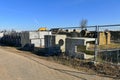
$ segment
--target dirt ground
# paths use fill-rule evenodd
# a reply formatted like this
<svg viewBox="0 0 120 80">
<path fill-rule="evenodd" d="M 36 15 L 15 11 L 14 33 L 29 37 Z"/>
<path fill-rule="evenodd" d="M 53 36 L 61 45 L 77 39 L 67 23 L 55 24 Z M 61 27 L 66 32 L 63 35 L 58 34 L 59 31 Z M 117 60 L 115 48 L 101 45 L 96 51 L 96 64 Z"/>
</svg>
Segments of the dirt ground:
<svg viewBox="0 0 120 80">
<path fill-rule="evenodd" d="M 81 71 L 86 72 L 90 74 L 94 74 L 102 76 L 110 77 L 116 79 L 120 79 L 120 65 L 118 65 L 102 62 L 103 63 L 97 62 L 96 64 L 92 64 L 94 63 L 90 61 L 92 60 L 81 60 L 73 59 L 69 59 L 62 57 L 50 57 L 52 58 L 47 58 L 47 60 L 50 60 L 61 64 L 66 65 L 70 67 L 74 68 Z"/>
<path fill-rule="evenodd" d="M 77 70 L 64 65 L 59 64 L 54 62 L 47 58 L 47 59 L 43 57 L 40 57 L 36 55 L 29 53 L 31 52 L 20 51 L 14 48 L 10 47 L 0 47 L 0 80 L 114 80 L 114 79 L 109 77 L 103 76 L 97 75 L 99 74 L 94 73 L 94 71 L 91 73 L 89 73 L 89 69 L 86 68 L 82 70 Z"/>
</svg>

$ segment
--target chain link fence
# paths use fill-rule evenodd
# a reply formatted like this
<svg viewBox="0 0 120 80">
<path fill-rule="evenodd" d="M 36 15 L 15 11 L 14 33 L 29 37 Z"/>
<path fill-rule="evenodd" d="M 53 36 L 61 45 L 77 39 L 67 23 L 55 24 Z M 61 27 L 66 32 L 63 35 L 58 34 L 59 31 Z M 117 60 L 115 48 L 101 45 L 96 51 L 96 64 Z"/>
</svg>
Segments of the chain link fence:
<svg viewBox="0 0 120 80">
<path fill-rule="evenodd" d="M 93 56 L 94 54 L 94 61 L 103 62 L 115 64 L 120 64 L 120 25 L 118 24 L 114 25 L 103 25 L 89 26 L 85 27 L 87 28 L 81 29 L 79 27 L 75 27 L 78 28 L 82 31 L 80 31 L 80 36 L 78 37 L 91 38 L 95 38 L 95 41 L 93 42 L 87 42 L 91 44 L 85 46 L 89 46 L 86 51 L 83 51 L 86 53 L 91 55 L 91 51 Z M 73 28 L 75 28 L 74 26 Z"/>
<path fill-rule="evenodd" d="M 82 50 L 80 49 L 81 47 L 79 47 L 79 51 L 83 52 L 89 55 L 92 55 L 94 58 L 92 60 L 100 62 L 104 62 L 118 64 L 120 63 L 120 24 L 115 24 L 117 25 L 101 25 L 91 26 L 87 26 L 83 28 L 77 27 L 66 27 L 62 29 L 69 29 L 65 31 L 69 32 L 68 33 L 64 32 L 61 33 L 64 34 L 68 34 L 68 37 L 81 37 L 87 39 L 93 38 L 96 40 L 91 42 L 91 41 L 86 42 L 86 47 L 87 47 L 85 51 L 82 47 Z M 69 31 L 70 30 L 73 29 L 73 32 L 70 33 Z M 87 57 L 89 57 L 88 55 Z M 80 31 L 77 31 L 78 30 Z M 60 32 L 59 33 L 60 35 Z"/>
<path fill-rule="evenodd" d="M 114 64 L 119 64 L 120 62 L 120 25 L 108 25 L 104 26 L 105 25 L 101 26 L 98 26 L 98 30 L 99 34 L 97 38 L 98 42 L 98 44 L 97 49 L 94 50 L 97 50 L 97 54 L 96 52 L 97 56 L 97 61 L 106 62 Z M 97 45 L 96 43 L 95 45 Z"/>
</svg>

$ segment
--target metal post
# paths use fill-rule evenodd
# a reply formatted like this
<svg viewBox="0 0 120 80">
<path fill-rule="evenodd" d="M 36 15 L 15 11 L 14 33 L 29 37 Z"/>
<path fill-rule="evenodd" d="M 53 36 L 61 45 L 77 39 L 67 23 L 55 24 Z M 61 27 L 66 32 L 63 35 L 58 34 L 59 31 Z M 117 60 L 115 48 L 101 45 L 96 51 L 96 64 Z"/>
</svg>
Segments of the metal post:
<svg viewBox="0 0 120 80">
<path fill-rule="evenodd" d="M 119 50 L 117 50 L 117 64 L 119 64 Z"/>
<path fill-rule="evenodd" d="M 96 26 L 96 32 L 95 36 L 96 34 L 95 39 L 95 47 L 94 52 L 95 50 L 94 55 L 94 61 L 97 61 L 98 49 L 98 40 L 99 36 L 98 38 L 99 32 L 98 33 L 99 29 L 98 31 L 99 26 Z"/>
</svg>

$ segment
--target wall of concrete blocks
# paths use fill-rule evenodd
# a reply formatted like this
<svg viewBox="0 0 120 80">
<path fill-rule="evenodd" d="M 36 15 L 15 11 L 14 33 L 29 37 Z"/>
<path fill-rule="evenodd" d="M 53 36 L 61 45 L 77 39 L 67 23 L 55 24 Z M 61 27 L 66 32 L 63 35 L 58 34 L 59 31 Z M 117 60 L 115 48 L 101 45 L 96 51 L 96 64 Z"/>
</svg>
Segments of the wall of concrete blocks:
<svg viewBox="0 0 120 80">
<path fill-rule="evenodd" d="M 44 36 L 47 35 L 51 35 L 51 32 L 49 31 L 27 31 L 23 32 L 19 32 L 21 33 L 17 32 L 6 32 L 2 35 L 1 33 L 1 36 L 4 36 L 1 38 L 1 42 L 4 44 L 12 46 L 22 46 L 23 47 L 27 44 L 34 44 L 35 47 L 44 47 L 45 43 L 44 45 L 45 41 L 44 43 Z"/>
<path fill-rule="evenodd" d="M 4 35 L 4 33 L 0 33 L 0 41 L 1 39 Z"/>
<path fill-rule="evenodd" d="M 72 56 L 76 56 L 76 47 L 74 46 L 80 45 L 84 45 L 84 40 L 80 40 L 76 38 L 72 39 L 74 38 L 66 38 L 66 50 L 65 51 L 67 55 Z"/>
<path fill-rule="evenodd" d="M 21 35 L 21 45 L 23 48 L 26 44 L 30 44 L 29 33 L 30 32 L 24 31 L 26 32 L 22 32 Z"/>
<path fill-rule="evenodd" d="M 22 32 L 21 39 L 22 47 L 23 47 L 27 44 L 34 44 L 35 47 L 44 47 L 45 43 L 44 45 L 44 36 L 47 35 L 51 35 L 51 32 L 49 31 L 31 31 L 27 32 Z"/>
<path fill-rule="evenodd" d="M 21 46 L 21 36 L 20 38 L 21 34 L 22 33 L 14 32 L 8 32 L 10 33 L 7 32 L 5 33 L 4 33 L 2 38 L 1 39 L 1 43 L 12 46 Z"/>
<path fill-rule="evenodd" d="M 79 46 L 83 46 L 84 50 L 86 50 L 88 46 L 86 45 L 90 42 L 95 42 L 95 38 L 81 38 L 71 37 L 73 38 L 70 37 L 68 38 L 66 38 L 66 48 L 65 52 L 67 56 L 80 58 L 81 59 L 85 59 L 86 58 L 86 54 L 82 52 L 78 52 L 77 47 Z"/>
<path fill-rule="evenodd" d="M 58 46 L 59 46 L 62 52 L 65 52 L 65 46 L 66 42 L 65 44 L 66 36 L 67 35 L 60 35 L 56 34 L 58 35 L 46 35 L 45 38 L 45 48 L 53 47 Z"/>
</svg>

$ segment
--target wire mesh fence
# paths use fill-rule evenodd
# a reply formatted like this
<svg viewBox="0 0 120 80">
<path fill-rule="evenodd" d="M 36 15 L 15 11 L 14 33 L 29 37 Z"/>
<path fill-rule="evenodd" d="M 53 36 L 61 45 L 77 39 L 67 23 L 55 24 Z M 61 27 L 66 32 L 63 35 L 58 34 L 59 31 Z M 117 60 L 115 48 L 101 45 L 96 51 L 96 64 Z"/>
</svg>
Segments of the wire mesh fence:
<svg viewBox="0 0 120 80">
<path fill-rule="evenodd" d="M 79 36 L 77 36 L 75 34 L 76 33 L 75 30 L 73 31 L 75 32 L 72 32 L 72 34 L 74 33 L 74 35 L 70 36 L 71 37 L 82 37 L 88 39 L 93 38 L 96 40 L 93 42 L 94 41 L 90 42 L 91 41 L 86 42 L 86 50 L 85 50 L 82 49 L 78 50 L 84 52 L 89 55 L 90 54 L 91 56 L 91 53 L 94 57 L 94 61 L 102 62 L 115 63 L 115 64 L 118 63 L 116 64 L 120 63 L 120 24 L 117 24 L 113 25 L 104 25 L 88 26 L 84 27 L 86 28 L 75 27 L 71 27 L 61 28 L 64 29 L 71 29 L 71 28 L 73 29 L 79 30 L 77 29 L 81 30 L 77 32 L 77 35 L 79 34 Z"/>
<path fill-rule="evenodd" d="M 87 50 L 88 54 L 91 51 L 95 52 L 94 53 L 94 60 L 96 61 L 105 62 L 119 64 L 120 62 L 120 25 L 118 24 L 114 25 L 102 25 L 92 26 L 88 26 L 84 29 L 82 31 L 82 28 L 80 32 L 81 36 L 80 37 L 95 38 L 95 39 L 94 43 L 89 42 L 87 43 L 91 43 L 90 44 Z M 78 28 L 77 26 L 76 28 Z"/>
<path fill-rule="evenodd" d="M 110 25 L 106 26 L 100 26 L 99 29 L 98 41 L 99 45 L 98 46 L 97 61 L 101 61 L 106 62 L 118 64 L 120 63 L 120 25 Z"/>
</svg>

